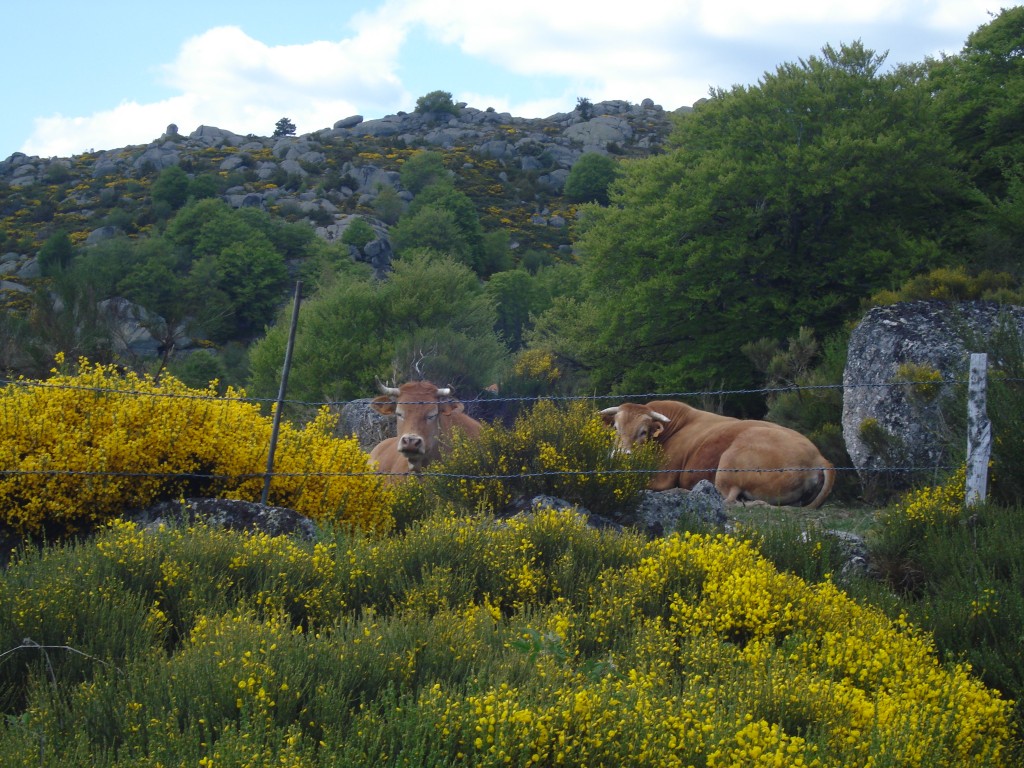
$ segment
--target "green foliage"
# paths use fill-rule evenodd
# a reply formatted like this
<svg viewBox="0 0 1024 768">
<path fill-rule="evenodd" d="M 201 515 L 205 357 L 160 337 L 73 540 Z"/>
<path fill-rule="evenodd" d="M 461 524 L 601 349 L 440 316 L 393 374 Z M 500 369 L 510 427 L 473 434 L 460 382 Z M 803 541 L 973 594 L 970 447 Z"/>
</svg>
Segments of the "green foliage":
<svg viewBox="0 0 1024 768">
<path fill-rule="evenodd" d="M 473 269 L 478 274 L 486 274 L 488 266 L 484 245 L 483 232 L 475 205 L 468 195 L 455 189 L 448 181 L 441 181 L 424 188 L 413 200 L 407 212 L 391 230 L 389 234 L 393 245 L 400 255 L 403 251 L 419 248 L 431 249 L 439 253 L 447 254 Z"/>
<path fill-rule="evenodd" d="M 361 217 L 358 217 L 349 223 L 342 234 L 341 241 L 347 245 L 352 245 L 361 249 L 376 238 L 376 234 L 372 226 Z"/>
<path fill-rule="evenodd" d="M 419 97 L 416 101 L 415 112 L 419 114 L 442 114 L 446 113 L 456 115 L 458 114 L 458 108 L 453 101 L 452 94 L 446 91 L 436 90 Z"/>
<path fill-rule="evenodd" d="M 454 212 L 438 206 L 428 206 L 403 216 L 389 232 L 390 241 L 399 256 L 406 250 L 429 249 L 439 254 L 445 254 L 468 266 L 473 260 L 472 249 L 464 233 L 459 226 Z"/>
<path fill-rule="evenodd" d="M 395 188 L 390 185 L 383 184 L 378 187 L 376 195 L 372 203 L 372 207 L 377 217 L 387 224 L 392 225 L 396 223 L 405 209 L 406 205 Z"/>
<path fill-rule="evenodd" d="M 890 611 L 904 613 L 909 620 L 931 631 L 940 650 L 969 662 L 986 684 L 1001 691 L 1008 698 L 1019 700 L 1024 693 L 1024 662 L 1020 654 L 1020 629 L 1024 624 L 1024 561 L 1018 556 L 1024 544 L 1024 508 L 1017 499 L 1008 506 L 981 503 L 964 509 L 965 473 L 963 467 L 938 485 L 919 487 L 879 514 L 879 522 L 870 540 L 872 564 L 880 577 L 903 598 Z M 1024 723 L 1024 714 L 1017 712 L 1018 724 Z"/>
<path fill-rule="evenodd" d="M 74 256 L 74 248 L 69 235 L 66 231 L 60 230 L 49 237 L 40 249 L 38 255 L 38 261 L 41 272 L 45 275 L 52 276 L 64 271 L 69 267 Z"/>
<path fill-rule="evenodd" d="M 498 425 L 486 425 L 480 438 L 456 441 L 449 455 L 442 462 L 431 464 L 425 474 L 428 494 L 465 513 L 481 510 L 501 510 L 517 500 L 527 502 L 537 495 L 555 496 L 581 506 L 593 513 L 628 523 L 659 459 L 655 444 L 644 450 L 626 454 L 614 452 L 614 436 L 591 405 L 584 401 L 576 401 L 561 409 L 549 400 L 540 400 L 517 418 L 511 430 Z"/>
<path fill-rule="evenodd" d="M 583 153 L 572 166 L 565 182 L 564 193 L 568 200 L 578 202 L 595 202 L 602 205 L 607 205 L 609 201 L 608 188 L 618 175 L 618 163 L 606 155 L 594 152 Z"/>
<path fill-rule="evenodd" d="M 492 275 L 485 287 L 486 293 L 493 298 L 498 315 L 495 330 L 513 351 L 523 347 L 523 334 L 530 324 L 532 314 L 540 307 L 540 303 L 535 279 L 526 270 L 510 270 Z"/>
<path fill-rule="evenodd" d="M 836 49 L 826 45 L 820 56 L 779 67 L 755 87 L 721 91 L 677 122 L 672 151 L 629 164 L 613 189 L 611 207 L 588 206 L 579 224 L 577 245 L 592 310 L 578 321 L 568 315 L 549 323 L 553 343 L 578 362 L 592 384 L 601 390 L 647 388 L 670 391 L 750 387 L 755 371 L 737 350 L 759 337 L 787 338 L 806 325 L 824 337 L 840 330 L 865 296 L 950 258 L 941 251 L 940 233 L 964 198 L 947 146 L 933 116 L 934 105 L 917 72 L 903 68 L 881 75 L 882 57 L 856 43 Z M 578 340 L 593 329 L 596 341 L 584 357 Z"/>
<path fill-rule="evenodd" d="M 448 257 L 439 258 L 425 252 L 413 251 L 405 254 L 386 281 L 378 282 L 371 279 L 342 279 L 324 286 L 302 305 L 295 345 L 294 362 L 289 381 L 290 398 L 309 401 L 363 398 L 375 391 L 375 378 L 392 380 L 423 377 L 455 386 L 457 392 L 478 392 L 498 378 L 507 354 L 494 332 L 494 306 L 472 271 Z M 277 392 L 278 376 L 288 332 L 285 314 L 252 348 L 250 357 L 253 391 L 270 396 Z M 423 376 L 414 375 L 418 363 Z"/>
<path fill-rule="evenodd" d="M 635 535 L 596 531 L 573 514 L 544 511 L 501 522 L 436 515 L 402 535 L 385 538 L 327 532 L 318 543 L 196 526 L 147 531 L 121 522 L 90 541 L 29 553 L 0 574 L 0 688 L 4 693 L 0 750 L 11 765 L 104 768 L 158 764 L 279 766 L 504 764 L 511 765 L 753 765 L 754 754 L 765 764 L 1009 766 L 1009 706 L 958 666 L 940 664 L 928 638 L 904 622 L 858 604 L 827 583 L 813 586 L 773 568 L 750 545 L 724 536 L 674 536 L 650 543 Z"/>
<path fill-rule="evenodd" d="M 588 97 L 578 97 L 577 100 L 576 109 L 579 113 L 582 119 L 589 120 L 593 115 L 593 106 Z"/>
<path fill-rule="evenodd" d="M 925 300 L 935 300 L 951 302 L 983 300 L 999 300 L 1006 303 L 1024 303 L 1024 292 L 1018 279 L 1005 272 L 998 273 L 987 270 L 973 276 L 968 274 L 963 265 L 955 267 L 941 267 L 912 277 L 896 290 L 885 290 L 873 295 L 867 303 L 871 306 L 884 306 L 906 301 Z"/>
<path fill-rule="evenodd" d="M 489 278 L 495 274 L 513 268 L 509 233 L 504 230 L 494 230 L 482 233 L 479 257 L 476 261 L 477 266 L 476 270 L 483 278 Z"/>
<path fill-rule="evenodd" d="M 164 203 L 172 210 L 176 210 L 182 207 L 188 199 L 190 183 L 189 177 L 179 165 L 173 165 L 164 169 L 155 179 L 151 188 L 151 193 L 154 203 Z"/>
<path fill-rule="evenodd" d="M 402 186 L 414 195 L 418 194 L 429 185 L 450 178 L 444 163 L 444 157 L 440 152 L 423 150 L 418 150 L 410 155 L 401 166 L 400 175 Z"/>
<path fill-rule="evenodd" d="M 294 136 L 297 129 L 293 122 L 288 117 L 282 117 L 275 125 L 275 129 L 272 135 L 275 137 Z"/>
</svg>

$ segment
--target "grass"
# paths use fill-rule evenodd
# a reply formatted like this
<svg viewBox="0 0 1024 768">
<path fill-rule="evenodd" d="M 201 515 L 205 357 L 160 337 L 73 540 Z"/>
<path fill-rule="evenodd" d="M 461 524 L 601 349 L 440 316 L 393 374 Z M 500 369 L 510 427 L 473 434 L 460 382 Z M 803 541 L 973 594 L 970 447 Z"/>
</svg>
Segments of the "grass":
<svg viewBox="0 0 1024 768">
<path fill-rule="evenodd" d="M 5 765 L 126 767 L 140 765 L 258 766 L 379 765 L 648 765 L 655 766 L 804 765 L 999 765 L 1012 747 L 1008 706 L 957 665 L 940 663 L 926 634 L 854 600 L 828 582 L 812 582 L 775 567 L 748 541 L 722 535 L 679 534 L 651 542 L 635 534 L 591 530 L 572 513 L 545 512 L 507 522 L 432 513 L 397 535 L 373 536 L 335 530 L 316 543 L 196 527 L 145 531 L 120 523 L 92 539 L 25 554 L 0 577 L 0 650 L 0 687 L 6 719 L 0 733 Z"/>
</svg>

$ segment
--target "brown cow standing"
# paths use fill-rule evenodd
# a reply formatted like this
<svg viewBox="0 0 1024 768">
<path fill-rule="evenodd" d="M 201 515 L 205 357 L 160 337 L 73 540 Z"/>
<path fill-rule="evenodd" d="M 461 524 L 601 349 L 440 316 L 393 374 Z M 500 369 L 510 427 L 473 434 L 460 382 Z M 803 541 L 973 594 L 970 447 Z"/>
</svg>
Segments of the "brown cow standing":
<svg viewBox="0 0 1024 768">
<path fill-rule="evenodd" d="M 383 440 L 372 449 L 369 457 L 377 463 L 378 472 L 389 474 L 392 482 L 400 481 L 411 472 L 419 472 L 446 449 L 451 432 L 457 428 L 472 438 L 480 434 L 481 424 L 464 413 L 464 404 L 451 397 L 451 388 L 440 388 L 428 381 L 410 381 L 396 388 L 380 385 L 382 396 L 375 398 L 369 405 L 381 414 L 397 416 L 397 436 Z"/>
<path fill-rule="evenodd" d="M 688 470 L 657 473 L 649 485 L 652 490 L 665 490 L 675 487 L 690 489 L 702 479 L 711 480 L 727 502 L 755 501 L 775 505 L 818 507 L 832 491 L 836 471 L 809 439 L 793 430 L 767 421 L 737 419 L 697 409 L 678 401 L 653 401 L 645 405 L 626 403 L 601 410 L 605 422 L 615 426 L 620 450 L 629 450 L 649 439 L 657 441 L 664 448 L 661 470 Z"/>
</svg>

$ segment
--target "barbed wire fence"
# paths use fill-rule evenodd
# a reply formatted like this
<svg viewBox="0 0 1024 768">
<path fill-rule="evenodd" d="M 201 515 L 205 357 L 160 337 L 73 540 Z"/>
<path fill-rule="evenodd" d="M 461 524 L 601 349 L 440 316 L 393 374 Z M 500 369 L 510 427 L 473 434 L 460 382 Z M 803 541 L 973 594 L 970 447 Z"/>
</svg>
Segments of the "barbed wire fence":
<svg viewBox="0 0 1024 768">
<path fill-rule="evenodd" d="M 985 409 L 987 359 L 985 355 L 971 355 L 970 379 L 944 378 L 940 380 L 800 385 L 760 388 L 634 393 L 596 395 L 504 396 L 490 394 L 461 399 L 467 407 L 510 404 L 520 408 L 543 400 L 564 404 L 582 401 L 598 404 L 606 402 L 644 402 L 652 400 L 681 400 L 756 395 L 767 397 L 786 393 L 869 388 L 911 388 L 920 386 L 959 385 L 968 387 L 968 473 L 966 494 L 969 504 L 984 500 L 992 435 Z M 0 478 L 25 476 L 100 478 L 190 480 L 233 482 L 263 478 L 265 483 L 261 502 L 266 503 L 269 486 L 274 478 L 297 477 L 354 477 L 382 474 L 374 471 L 305 472 L 301 473 L 274 471 L 274 454 L 277 423 L 285 406 L 307 411 L 326 407 L 339 414 L 348 405 L 363 402 L 367 399 L 317 401 L 291 400 L 284 398 L 287 366 L 282 374 L 282 385 L 277 399 L 231 395 L 231 399 L 273 409 L 275 426 L 267 452 L 267 466 L 264 472 L 226 475 L 213 472 L 136 472 L 112 469 L 92 470 L 49 468 L 27 469 L 0 467 Z M 210 393 L 157 392 L 86 386 L 42 380 L 0 380 L 0 387 L 27 388 L 85 391 L 97 396 L 105 396 L 220 401 L 228 397 Z M 552 470 L 541 472 L 470 474 L 435 472 L 430 474 L 457 480 L 509 480 L 561 475 L 581 476 L 631 473 L 660 474 L 708 473 L 708 469 L 659 469 L 651 470 L 596 468 L 583 470 Z M 834 466 L 834 471 L 864 474 L 876 473 L 913 474 L 955 470 L 954 466 L 932 464 L 928 466 L 911 465 L 878 467 Z M 775 472 L 806 471 L 807 467 L 773 468 L 750 467 L 732 472 Z M 1008 382 L 1024 380 L 1003 379 Z"/>
</svg>

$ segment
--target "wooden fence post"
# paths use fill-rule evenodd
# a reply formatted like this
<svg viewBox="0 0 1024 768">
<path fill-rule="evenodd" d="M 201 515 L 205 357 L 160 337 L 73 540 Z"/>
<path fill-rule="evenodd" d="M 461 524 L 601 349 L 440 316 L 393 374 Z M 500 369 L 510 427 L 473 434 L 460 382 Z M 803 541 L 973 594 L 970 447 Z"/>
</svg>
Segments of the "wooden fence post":
<svg viewBox="0 0 1024 768">
<path fill-rule="evenodd" d="M 972 353 L 970 357 L 970 370 L 967 403 L 968 410 L 967 441 L 967 468 L 965 494 L 965 506 L 970 506 L 985 501 L 988 473 L 988 467 L 991 451 L 991 423 L 987 415 L 986 401 L 987 379 L 987 355 L 983 353 Z"/>
<path fill-rule="evenodd" d="M 292 353 L 296 332 L 301 293 L 301 281 L 297 281 L 295 285 L 292 317 L 285 355 L 277 401 L 273 419 L 271 436 L 263 488 L 261 498 L 261 504 L 267 505 L 270 487 L 274 464 L 274 458 L 278 436 L 282 409 L 291 363 Z"/>
</svg>

